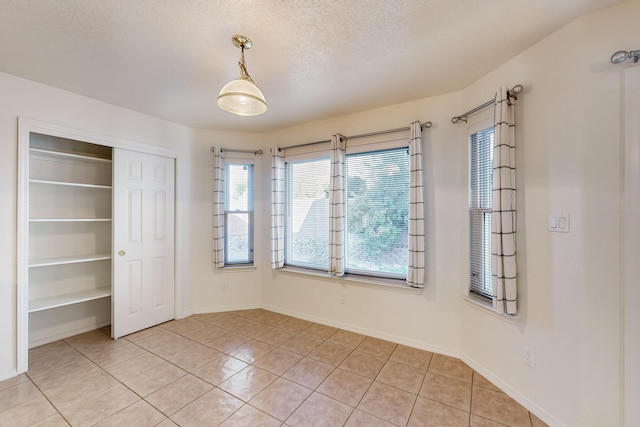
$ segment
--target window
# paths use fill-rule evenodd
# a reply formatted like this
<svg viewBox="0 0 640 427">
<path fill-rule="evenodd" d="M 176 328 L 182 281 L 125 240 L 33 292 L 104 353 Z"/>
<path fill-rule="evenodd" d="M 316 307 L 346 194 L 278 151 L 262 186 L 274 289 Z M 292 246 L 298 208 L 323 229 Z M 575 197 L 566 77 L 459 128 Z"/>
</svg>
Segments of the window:
<svg viewBox="0 0 640 427">
<path fill-rule="evenodd" d="M 328 269 L 328 229 L 329 207 L 328 200 L 329 192 L 330 164 L 328 158 L 292 161 L 285 163 L 285 262 L 290 265 L 300 267 L 324 270 Z"/>
<path fill-rule="evenodd" d="M 253 164 L 245 164 L 225 163 L 225 264 L 253 264 L 253 201 L 254 197 L 253 190 Z"/>
<path fill-rule="evenodd" d="M 345 259 L 346 273 L 404 279 L 407 273 L 407 247 L 410 169 L 407 147 L 382 150 L 347 153 L 345 165 L 346 184 L 345 189 L 345 212 L 346 218 Z M 317 158 L 287 159 L 285 166 L 285 265 L 328 271 L 330 164 L 328 157 Z"/>
<path fill-rule="evenodd" d="M 346 155 L 346 267 L 345 271 L 360 274 L 403 278 L 407 275 L 407 251 L 409 196 L 409 157 L 406 148 L 395 149 Z"/>
<path fill-rule="evenodd" d="M 480 130 L 475 131 L 473 127 L 469 138 L 470 168 L 469 214 L 470 234 L 470 270 L 469 293 L 491 300 L 493 293 L 491 267 L 491 222 L 492 200 L 493 154 L 493 145 L 494 131 L 493 126 L 487 127 L 487 123 L 483 122 Z"/>
</svg>

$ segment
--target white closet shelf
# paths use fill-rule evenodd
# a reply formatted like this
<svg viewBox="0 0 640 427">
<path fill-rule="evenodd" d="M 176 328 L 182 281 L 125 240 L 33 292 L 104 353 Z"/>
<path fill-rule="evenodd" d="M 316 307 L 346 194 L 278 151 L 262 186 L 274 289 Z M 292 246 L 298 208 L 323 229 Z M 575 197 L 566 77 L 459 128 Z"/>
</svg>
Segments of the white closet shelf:
<svg viewBox="0 0 640 427">
<path fill-rule="evenodd" d="M 111 259 L 111 254 L 95 254 L 93 255 L 89 255 L 66 257 L 47 258 L 39 259 L 34 259 L 29 261 L 29 267 L 40 267 L 49 266 L 70 264 L 81 263 L 105 260 Z"/>
<path fill-rule="evenodd" d="M 48 185 L 65 186 L 78 187 L 91 188 L 112 189 L 112 185 L 105 185 L 91 184 L 72 182 L 56 181 L 42 180 L 38 180 L 32 179 L 28 181 L 33 184 L 41 184 Z"/>
<path fill-rule="evenodd" d="M 30 148 L 30 157 L 48 160 L 58 159 L 65 160 L 75 160 L 83 162 L 91 162 L 108 164 L 113 163 L 111 159 L 96 157 L 91 155 L 85 154 L 70 153 L 50 150 L 35 148 Z"/>
<path fill-rule="evenodd" d="M 31 218 L 28 222 L 35 223 L 49 223 L 70 222 L 110 222 L 113 220 L 110 218 Z"/>
<path fill-rule="evenodd" d="M 110 287 L 105 287 L 58 295 L 53 297 L 35 299 L 29 301 L 29 313 L 75 304 L 111 296 L 111 291 Z"/>
</svg>

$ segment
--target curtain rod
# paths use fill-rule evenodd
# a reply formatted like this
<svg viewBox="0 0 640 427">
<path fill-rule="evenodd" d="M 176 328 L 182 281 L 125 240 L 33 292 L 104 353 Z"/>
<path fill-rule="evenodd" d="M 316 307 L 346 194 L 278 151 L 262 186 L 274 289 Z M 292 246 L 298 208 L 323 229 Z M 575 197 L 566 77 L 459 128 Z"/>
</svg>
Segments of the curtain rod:
<svg viewBox="0 0 640 427">
<path fill-rule="evenodd" d="M 348 140 L 350 139 L 354 139 L 385 134 L 393 133 L 410 130 L 410 127 L 405 127 L 393 129 L 374 132 L 343 137 Z M 294 148 L 313 145 L 332 142 L 330 140 L 324 140 L 313 142 L 300 144 L 283 147 L 278 147 L 278 151 L 290 148 Z M 421 123 L 421 127 L 432 128 L 432 122 L 428 121 L 424 123 Z"/>
<path fill-rule="evenodd" d="M 495 104 L 495 99 L 492 99 L 477 107 L 476 107 L 469 111 L 458 116 L 452 117 L 451 122 L 455 124 L 460 121 L 467 122 L 467 118 L 468 116 L 477 112 L 487 107 Z M 523 89 L 523 85 L 517 84 L 512 89 L 508 90 L 508 95 L 516 99 L 517 99 L 517 94 L 521 93 Z"/>
<path fill-rule="evenodd" d="M 258 154 L 263 154 L 263 150 L 259 149 L 260 150 L 249 150 L 235 149 L 231 149 L 221 148 L 221 152 L 227 152 L 246 153 L 251 153 L 255 155 Z M 212 152 L 216 150 L 214 149 L 216 148 L 212 147 L 210 149 Z"/>
</svg>

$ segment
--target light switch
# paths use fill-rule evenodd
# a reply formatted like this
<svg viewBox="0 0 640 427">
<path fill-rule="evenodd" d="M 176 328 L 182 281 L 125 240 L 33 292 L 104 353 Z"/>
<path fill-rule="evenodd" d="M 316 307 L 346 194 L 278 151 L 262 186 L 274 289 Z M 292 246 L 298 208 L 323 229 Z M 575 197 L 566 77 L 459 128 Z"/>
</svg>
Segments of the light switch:
<svg viewBox="0 0 640 427">
<path fill-rule="evenodd" d="M 570 215 L 565 213 L 549 213 L 549 232 L 562 232 L 566 233 L 570 232 Z"/>
<path fill-rule="evenodd" d="M 570 215 L 565 213 L 566 214 L 561 214 L 558 218 L 558 231 L 566 233 L 570 233 Z"/>
</svg>

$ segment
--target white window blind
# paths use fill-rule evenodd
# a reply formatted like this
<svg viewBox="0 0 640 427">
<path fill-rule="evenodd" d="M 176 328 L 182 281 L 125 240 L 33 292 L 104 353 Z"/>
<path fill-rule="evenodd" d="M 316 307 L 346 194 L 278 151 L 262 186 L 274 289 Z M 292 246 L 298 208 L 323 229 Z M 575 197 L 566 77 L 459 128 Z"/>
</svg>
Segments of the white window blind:
<svg viewBox="0 0 640 427">
<path fill-rule="evenodd" d="M 410 159 L 405 138 L 401 140 L 366 141 L 347 146 L 345 162 L 345 212 L 344 255 L 345 273 L 406 280 L 408 260 L 408 227 L 410 180 Z M 331 180 L 331 167 L 328 148 L 315 146 L 312 150 L 306 149 L 288 150 L 285 157 L 285 265 L 327 271 L 329 267 L 329 220 L 330 214 L 329 199 Z"/>
<path fill-rule="evenodd" d="M 407 260 L 410 163 L 407 147 L 368 152 L 346 155 L 346 272 L 351 273 L 388 277 L 405 278 L 407 273 Z"/>
<path fill-rule="evenodd" d="M 328 270 L 328 261 L 329 205 L 328 201 L 330 174 L 330 163 L 328 157 L 289 161 L 285 164 L 285 264 L 294 266 L 324 270 Z"/>
<path fill-rule="evenodd" d="M 225 264 L 248 264 L 253 263 L 253 201 L 254 197 L 253 180 L 253 164 L 232 164 L 226 163 L 225 169 Z"/>
<path fill-rule="evenodd" d="M 470 134 L 470 190 L 469 209 L 470 231 L 470 271 L 469 292 L 488 299 L 492 299 L 491 252 L 491 221 L 492 199 L 493 150 L 494 128 L 490 127 Z"/>
</svg>

